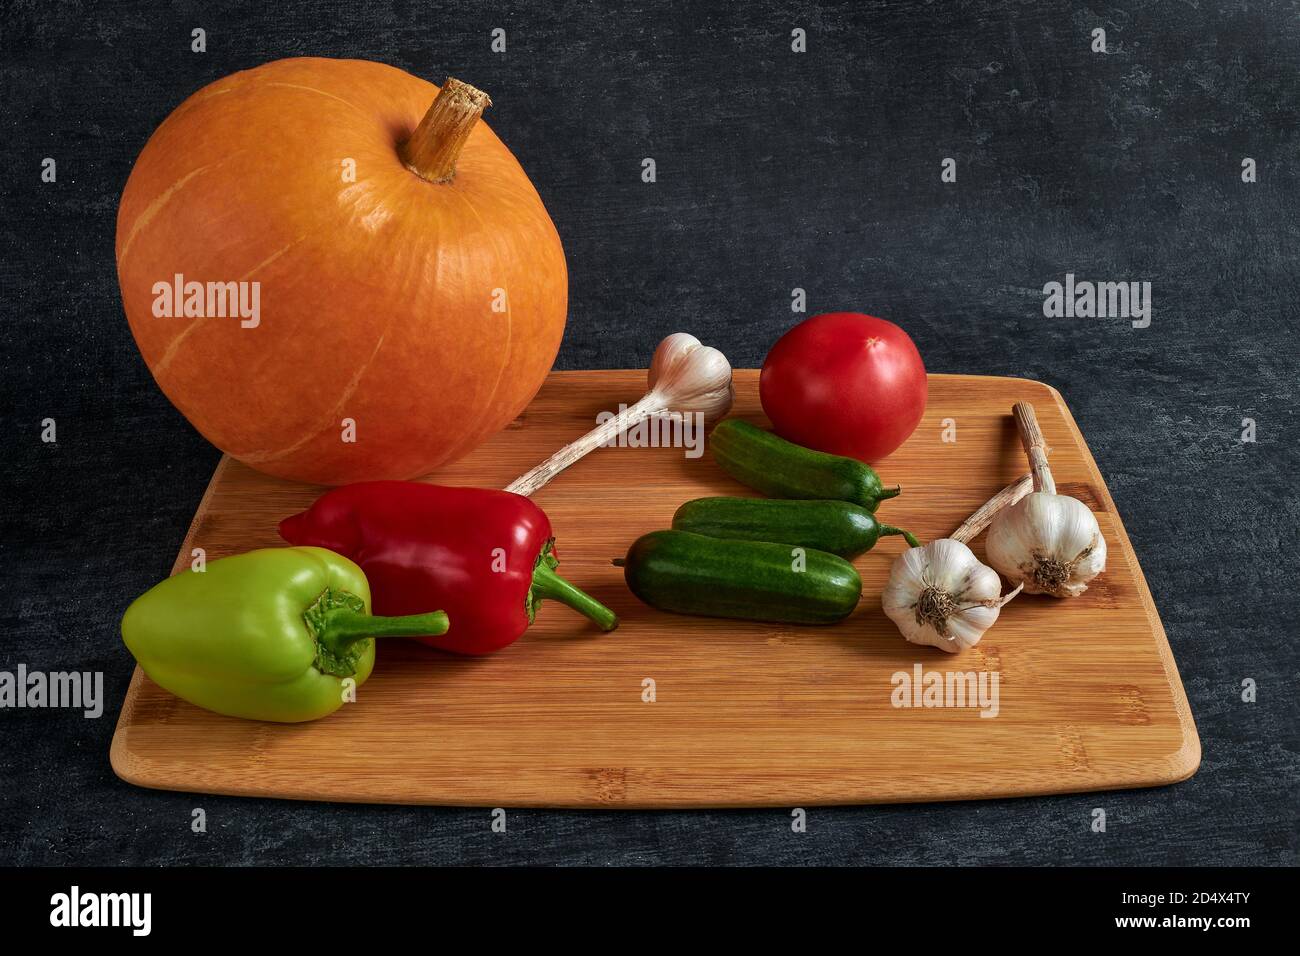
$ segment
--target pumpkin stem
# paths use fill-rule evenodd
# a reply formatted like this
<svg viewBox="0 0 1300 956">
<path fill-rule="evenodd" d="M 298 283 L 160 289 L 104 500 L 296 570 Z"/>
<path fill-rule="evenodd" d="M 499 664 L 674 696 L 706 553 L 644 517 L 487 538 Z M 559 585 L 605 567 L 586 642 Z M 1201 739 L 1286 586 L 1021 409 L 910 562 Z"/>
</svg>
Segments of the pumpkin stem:
<svg viewBox="0 0 1300 956">
<path fill-rule="evenodd" d="M 488 95 L 472 86 L 449 77 L 416 129 L 399 148 L 399 154 L 406 167 L 429 182 L 443 183 L 454 179 L 456 162 L 467 138 L 485 109 L 492 104 Z"/>
</svg>

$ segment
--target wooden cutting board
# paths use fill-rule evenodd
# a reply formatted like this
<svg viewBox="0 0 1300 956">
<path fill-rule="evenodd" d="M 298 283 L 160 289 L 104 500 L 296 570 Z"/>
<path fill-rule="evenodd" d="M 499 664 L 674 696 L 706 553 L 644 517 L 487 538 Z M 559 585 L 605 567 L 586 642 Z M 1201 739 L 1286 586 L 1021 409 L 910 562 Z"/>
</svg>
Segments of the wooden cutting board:
<svg viewBox="0 0 1300 956">
<path fill-rule="evenodd" d="M 623 626 L 604 637 L 566 608 L 548 603 L 521 641 L 490 658 L 461 659 L 406 641 L 381 642 L 378 665 L 355 703 L 314 724 L 280 725 L 221 717 L 180 701 L 135 671 L 112 744 L 111 762 L 119 777 L 142 787 L 321 800 L 504 806 L 628 807 L 763 806 L 968 799 L 1161 785 L 1184 780 L 1199 766 L 1200 744 L 1170 648 L 1135 555 L 1096 465 L 1059 393 L 1040 382 L 1007 378 L 931 375 L 929 409 L 910 442 L 878 466 L 886 483 L 901 482 L 904 495 L 881 505 L 881 516 L 926 540 L 946 535 L 989 496 L 1027 470 L 1009 411 L 1015 400 L 1036 404 L 1060 492 L 1080 498 L 1096 512 L 1110 552 L 1106 573 L 1078 600 L 1017 597 L 978 646 L 958 656 L 906 643 L 880 609 L 879 594 L 903 542 L 886 538 L 859 560 L 864 599 L 846 623 L 822 629 L 673 616 L 639 604 L 611 564 L 640 533 L 668 526 L 679 503 L 698 496 L 745 493 L 705 455 L 692 460 L 679 448 L 601 448 L 536 494 L 556 529 L 562 573 L 617 611 Z M 435 475 L 441 483 L 501 487 L 644 389 L 643 371 L 555 372 L 524 415 L 472 455 Z M 308 505 L 321 489 L 269 478 L 225 457 L 217 469 L 177 559 L 176 570 L 188 568 L 193 547 L 205 548 L 208 560 L 279 543 L 276 522 Z M 895 708 L 893 675 L 925 671 L 998 673 L 998 713 L 986 719 L 978 708 Z M 735 415 L 766 425 L 757 399 L 757 371 L 737 371 Z M 956 441 L 943 441 L 946 418 L 955 424 Z"/>
</svg>

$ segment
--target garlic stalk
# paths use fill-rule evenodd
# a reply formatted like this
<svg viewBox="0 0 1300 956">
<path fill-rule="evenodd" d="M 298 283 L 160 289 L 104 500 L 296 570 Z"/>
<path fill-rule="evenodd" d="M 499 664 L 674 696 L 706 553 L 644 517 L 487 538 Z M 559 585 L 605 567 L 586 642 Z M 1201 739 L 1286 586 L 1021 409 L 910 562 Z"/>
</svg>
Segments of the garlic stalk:
<svg viewBox="0 0 1300 956">
<path fill-rule="evenodd" d="M 706 427 L 725 416 L 734 401 L 731 366 L 723 353 L 714 348 L 705 346 L 694 336 L 680 332 L 667 336 L 656 349 L 648 373 L 648 391 L 638 402 L 558 451 L 508 486 L 507 491 L 527 496 L 535 492 L 558 474 L 593 450 L 615 439 L 626 430 L 647 419 L 673 413 L 684 415 L 701 414 Z"/>
<path fill-rule="evenodd" d="M 1013 414 L 1031 465 L 1035 491 L 993 520 L 986 544 L 987 557 L 991 564 L 1011 581 L 1022 583 L 1026 593 L 1042 593 L 1062 598 L 1078 596 L 1087 590 L 1088 582 L 1104 571 L 1107 549 L 1096 518 L 1086 505 L 1074 498 L 1056 494 L 1056 486 L 1047 463 L 1047 448 L 1032 405 L 1021 402 L 1013 406 Z"/>
<path fill-rule="evenodd" d="M 1001 607 L 1021 591 L 1019 586 L 1003 597 L 1001 581 L 996 571 L 980 562 L 966 543 L 981 533 L 1000 512 L 1022 499 L 1032 489 L 1032 476 L 1026 475 L 1000 491 L 960 525 L 950 537 L 933 541 L 922 547 L 907 550 L 895 560 L 882 597 L 883 610 L 909 642 L 936 647 L 953 654 L 977 644 L 999 616 Z"/>
</svg>

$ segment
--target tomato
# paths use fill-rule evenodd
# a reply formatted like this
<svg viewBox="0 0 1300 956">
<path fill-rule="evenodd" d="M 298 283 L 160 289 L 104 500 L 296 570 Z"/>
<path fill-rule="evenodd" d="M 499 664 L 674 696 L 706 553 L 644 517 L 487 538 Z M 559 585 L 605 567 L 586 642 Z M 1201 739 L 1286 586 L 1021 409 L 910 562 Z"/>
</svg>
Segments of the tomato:
<svg viewBox="0 0 1300 956">
<path fill-rule="evenodd" d="M 927 395 L 926 372 L 918 350 L 906 332 L 889 321 L 860 313 L 838 312 L 814 316 L 794 327 L 778 340 L 765 359 L 759 381 L 762 407 L 781 437 L 807 447 L 871 462 L 890 454 L 912 434 L 924 414 Z"/>
</svg>

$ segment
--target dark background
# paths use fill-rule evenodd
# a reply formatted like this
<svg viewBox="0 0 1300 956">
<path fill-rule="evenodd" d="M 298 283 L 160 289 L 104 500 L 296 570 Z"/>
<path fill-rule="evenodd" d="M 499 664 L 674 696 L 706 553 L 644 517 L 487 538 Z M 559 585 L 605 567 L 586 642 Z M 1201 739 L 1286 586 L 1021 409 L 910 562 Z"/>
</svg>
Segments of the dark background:
<svg viewBox="0 0 1300 956">
<path fill-rule="evenodd" d="M 1298 738 L 1297 675 L 1297 318 L 1300 6 L 1294 3 L 741 3 L 729 8 L 683 3 L 379 3 L 85 4 L 4 2 L 0 31 L 4 203 L 0 231 L 3 402 L 1 668 L 104 670 L 107 705 L 99 721 L 66 711 L 0 711 L 0 863 L 1085 863 L 1297 863 Z M 641 367 L 665 333 L 686 328 L 749 367 L 792 322 L 791 288 L 807 289 L 809 314 L 845 307 L 891 318 L 912 333 L 931 371 L 1029 376 L 1057 386 L 1071 406 L 1123 515 L 1168 632 L 1204 745 L 1202 768 L 1189 782 L 1158 790 L 960 804 L 811 810 L 807 834 L 792 835 L 787 810 L 670 813 L 511 811 L 508 835 L 491 834 L 487 810 L 316 805 L 140 791 L 115 779 L 107 750 L 133 663 L 116 633 L 126 603 L 166 574 L 218 457 L 156 389 L 132 342 L 118 298 L 113 249 L 117 201 L 133 160 L 156 125 L 186 96 L 219 76 L 275 58 L 309 54 L 375 58 L 436 81 L 455 74 L 493 94 L 488 120 L 531 175 L 564 239 L 571 275 L 570 318 L 558 367 Z M 1044 319 L 1042 285 L 1069 272 L 1092 280 L 1151 281 L 1155 312 L 1147 330 L 1120 319 Z M 58 445 L 40 443 L 40 420 L 58 420 Z M 958 159 L 958 183 L 940 183 L 940 160 Z M 1107 809 L 1108 833 L 1090 833 L 1091 808 Z M 57 184 L 39 182 L 43 157 L 57 158 Z M 507 29 L 507 53 L 490 53 L 489 31 Z M 659 182 L 641 183 L 640 160 L 655 157 Z M 207 53 L 190 52 L 191 28 L 207 29 Z M 1106 29 L 1109 53 L 1090 52 L 1092 28 Z M 792 28 L 808 31 L 808 53 L 790 52 Z M 206 808 L 208 833 L 190 833 L 194 806 Z M 1257 444 L 1239 441 L 1245 417 L 1258 420 Z M 1242 679 L 1258 682 L 1258 703 L 1240 702 Z M 1258 183 L 1241 182 L 1245 156 L 1258 161 Z"/>
</svg>

